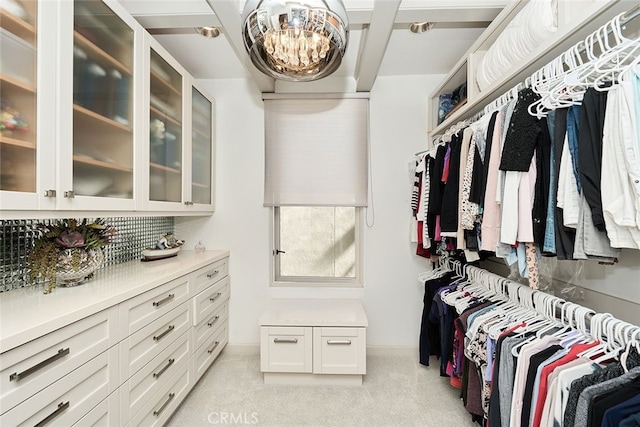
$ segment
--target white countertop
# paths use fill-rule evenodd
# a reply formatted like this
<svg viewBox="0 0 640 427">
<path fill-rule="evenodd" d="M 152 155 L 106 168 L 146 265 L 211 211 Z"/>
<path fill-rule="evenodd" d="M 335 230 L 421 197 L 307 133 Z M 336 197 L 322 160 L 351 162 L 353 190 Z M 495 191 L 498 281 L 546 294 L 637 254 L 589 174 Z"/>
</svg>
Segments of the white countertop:
<svg viewBox="0 0 640 427">
<path fill-rule="evenodd" d="M 364 327 L 368 326 L 368 321 L 361 301 L 357 299 L 283 299 L 272 299 L 259 319 L 260 326 L 309 326 Z"/>
<path fill-rule="evenodd" d="M 43 294 L 44 285 L 35 285 L 0 293 L 0 352 L 6 351 L 52 331 L 112 306 L 211 263 L 229 256 L 229 251 L 219 250 L 197 254 L 193 251 L 181 251 L 176 257 L 148 262 L 134 261 L 107 267 L 96 272 L 95 276 L 87 283 L 71 288 L 57 287 L 48 295 Z"/>
</svg>

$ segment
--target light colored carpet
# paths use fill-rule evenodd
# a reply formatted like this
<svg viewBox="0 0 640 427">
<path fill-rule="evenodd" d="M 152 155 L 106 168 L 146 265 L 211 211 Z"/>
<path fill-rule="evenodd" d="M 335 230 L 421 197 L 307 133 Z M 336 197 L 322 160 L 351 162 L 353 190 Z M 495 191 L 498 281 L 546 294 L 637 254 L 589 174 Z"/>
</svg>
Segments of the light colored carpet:
<svg viewBox="0 0 640 427">
<path fill-rule="evenodd" d="M 448 379 L 439 376 L 439 363 L 434 357 L 429 368 L 419 365 L 417 350 L 377 348 L 368 350 L 367 361 L 367 373 L 361 386 L 295 385 L 264 385 L 260 371 L 260 359 L 256 348 L 249 350 L 236 347 L 227 347 L 201 379 L 168 423 L 169 427 L 190 427 L 235 424 L 269 426 L 395 426 L 452 427 L 477 426 L 465 410 L 459 397 L 459 391 L 450 385 Z"/>
</svg>

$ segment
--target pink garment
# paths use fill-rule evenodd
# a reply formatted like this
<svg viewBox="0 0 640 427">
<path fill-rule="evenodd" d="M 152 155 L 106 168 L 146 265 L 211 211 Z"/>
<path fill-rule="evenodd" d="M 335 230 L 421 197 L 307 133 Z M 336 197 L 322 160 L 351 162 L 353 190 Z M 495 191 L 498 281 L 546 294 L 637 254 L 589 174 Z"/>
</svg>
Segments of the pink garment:
<svg viewBox="0 0 640 427">
<path fill-rule="evenodd" d="M 486 186 L 484 204 L 484 208 L 481 229 L 481 250 L 495 252 L 497 247 L 500 233 L 500 223 L 501 213 L 500 206 L 496 201 L 497 186 L 500 162 L 501 160 L 501 144 L 502 114 L 498 112 L 495 122 L 495 130 L 493 134 Z"/>
<path fill-rule="evenodd" d="M 441 181 L 442 182 L 446 183 L 448 179 L 450 162 L 450 157 L 451 151 L 450 144 L 448 144 L 446 149 L 445 156 L 443 171 Z"/>
</svg>

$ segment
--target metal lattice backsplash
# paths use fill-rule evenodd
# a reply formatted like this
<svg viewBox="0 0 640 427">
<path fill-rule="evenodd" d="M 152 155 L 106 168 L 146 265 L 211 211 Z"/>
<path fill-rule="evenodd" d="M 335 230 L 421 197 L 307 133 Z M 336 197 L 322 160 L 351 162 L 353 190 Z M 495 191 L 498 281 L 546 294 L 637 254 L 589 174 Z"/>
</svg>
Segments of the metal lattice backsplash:
<svg viewBox="0 0 640 427">
<path fill-rule="evenodd" d="M 50 223 L 56 220 L 44 220 L 23 219 L 19 220 L 0 220 L 0 292 L 8 291 L 14 289 L 35 284 L 31 282 L 28 276 L 27 255 L 34 244 L 34 239 L 38 237 L 38 233 L 34 227 L 39 223 Z M 168 232 L 174 232 L 175 224 L 173 217 L 114 217 L 106 219 L 107 224 L 116 228 L 117 232 L 110 244 L 105 247 L 105 261 L 103 267 L 140 259 L 142 250 L 147 247 L 153 247 L 160 236 Z"/>
</svg>

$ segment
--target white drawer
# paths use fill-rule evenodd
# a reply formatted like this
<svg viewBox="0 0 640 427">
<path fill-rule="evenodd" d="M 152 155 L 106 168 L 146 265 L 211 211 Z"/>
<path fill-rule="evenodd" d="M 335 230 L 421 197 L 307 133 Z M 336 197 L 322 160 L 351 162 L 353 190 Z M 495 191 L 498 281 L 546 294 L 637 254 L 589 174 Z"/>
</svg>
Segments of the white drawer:
<svg viewBox="0 0 640 427">
<path fill-rule="evenodd" d="M 115 361 L 117 357 L 117 351 L 115 347 L 99 355 L 68 374 L 4 414 L 0 418 L 0 425 L 7 426 L 30 426 L 48 423 L 54 423 L 61 426 L 71 426 L 107 397 L 117 384 L 117 365 Z"/>
<path fill-rule="evenodd" d="M 122 373 L 121 377 L 123 381 L 135 373 L 154 358 L 191 327 L 189 311 L 189 304 L 184 303 L 177 308 L 169 312 L 138 331 L 120 343 L 120 356 Z"/>
<path fill-rule="evenodd" d="M 105 310 L 8 351 L 0 355 L 0 414 L 5 412 L 78 367 L 109 348 L 117 310 Z"/>
<path fill-rule="evenodd" d="M 316 327 L 313 331 L 313 372 L 321 374 L 366 374 L 366 332 L 365 328 L 326 328 Z"/>
<path fill-rule="evenodd" d="M 123 336 L 129 335 L 140 329 L 153 320 L 173 309 L 188 299 L 189 295 L 188 276 L 183 276 L 128 300 L 121 304 L 121 316 L 123 320 L 128 327 Z"/>
<path fill-rule="evenodd" d="M 74 427 L 82 427 L 86 426 L 99 427 L 111 427 L 119 425 L 119 404 L 118 393 L 117 391 L 110 394 L 106 399 L 101 402 L 75 424 Z"/>
<path fill-rule="evenodd" d="M 312 361 L 312 327 L 261 327 L 261 372 L 298 372 L 311 373 L 313 368 Z"/>
<path fill-rule="evenodd" d="M 211 364 L 217 357 L 228 342 L 228 323 L 224 322 L 221 326 L 196 352 L 193 359 L 195 375 L 196 382 L 206 371 Z"/>
<path fill-rule="evenodd" d="M 168 419 L 188 393 L 192 385 L 192 373 L 187 364 L 184 364 L 175 374 L 155 395 L 144 404 L 142 408 L 131 420 L 128 426 L 142 426 L 146 427 L 163 425 Z"/>
<path fill-rule="evenodd" d="M 225 258 L 202 268 L 193 273 L 195 277 L 194 282 L 195 283 L 193 295 L 196 295 L 224 277 L 228 275 L 229 258 Z"/>
<path fill-rule="evenodd" d="M 217 308 L 222 305 L 225 301 L 229 299 L 229 290 L 230 278 L 226 277 L 208 289 L 200 293 L 194 297 L 194 326 L 204 319 L 208 319 L 215 310 Z"/>
<path fill-rule="evenodd" d="M 197 326 L 193 328 L 194 340 L 194 348 L 197 349 L 205 342 L 209 339 L 212 334 L 217 331 L 220 326 L 228 320 L 228 301 L 227 301 L 212 312 L 207 319 L 200 322 Z"/>
<path fill-rule="evenodd" d="M 123 385 L 120 391 L 122 420 L 122 426 L 130 419 L 131 415 L 136 414 L 142 407 L 147 400 L 155 394 L 164 383 L 166 383 L 173 374 L 179 370 L 181 366 L 189 364 L 189 357 L 192 351 L 190 346 L 189 333 L 185 333 L 168 346 L 165 350 L 132 376 L 128 382 Z"/>
</svg>

